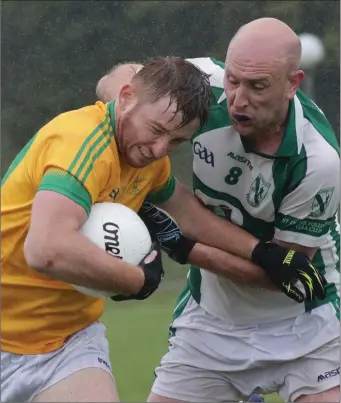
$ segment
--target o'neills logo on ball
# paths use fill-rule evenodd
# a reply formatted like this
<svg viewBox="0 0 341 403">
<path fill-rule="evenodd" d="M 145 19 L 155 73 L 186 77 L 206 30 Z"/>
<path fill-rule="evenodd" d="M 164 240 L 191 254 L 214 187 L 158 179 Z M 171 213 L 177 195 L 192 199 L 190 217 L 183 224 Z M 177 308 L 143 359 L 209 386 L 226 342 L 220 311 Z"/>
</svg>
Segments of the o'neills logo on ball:
<svg viewBox="0 0 341 403">
<path fill-rule="evenodd" d="M 112 222 L 108 222 L 103 224 L 104 237 L 105 243 L 105 249 L 108 253 L 117 258 L 122 259 L 120 245 L 120 229 L 118 225 Z"/>
</svg>

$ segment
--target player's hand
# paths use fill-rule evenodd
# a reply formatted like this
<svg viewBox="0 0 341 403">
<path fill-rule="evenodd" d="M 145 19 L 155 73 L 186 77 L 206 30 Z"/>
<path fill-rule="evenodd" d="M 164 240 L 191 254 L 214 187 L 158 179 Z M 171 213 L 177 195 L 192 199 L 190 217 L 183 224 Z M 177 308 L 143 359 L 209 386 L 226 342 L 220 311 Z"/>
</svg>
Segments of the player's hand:
<svg viewBox="0 0 341 403">
<path fill-rule="evenodd" d="M 167 213 L 150 203 L 145 201 L 142 206 L 138 214 L 148 228 L 153 240 L 156 240 L 160 245 L 163 251 L 165 251 L 171 259 L 181 264 L 186 264 L 188 260 L 188 257 L 196 242 L 189 239 L 183 236 L 179 227 L 173 218 L 167 214 Z"/>
<path fill-rule="evenodd" d="M 263 269 L 275 284 L 289 297 L 301 304 L 305 300 L 310 301 L 316 298 L 322 300 L 326 297 L 326 292 L 324 287 L 327 283 L 325 279 L 312 264 L 304 253 L 289 249 L 271 242 L 267 243 L 260 241 L 256 246 L 253 251 L 251 260 Z M 304 287 L 305 295 L 294 285 L 296 281 L 300 281 Z"/>
<path fill-rule="evenodd" d="M 150 250 L 146 256 L 142 259 L 138 266 L 143 270 L 145 277 L 145 281 L 143 286 L 141 290 L 136 294 L 127 296 L 119 294 L 111 297 L 112 300 L 117 301 L 123 301 L 135 299 L 136 300 L 143 300 L 149 297 L 158 288 L 161 281 L 164 275 L 163 264 L 162 266 L 161 250 L 157 242 L 153 242 Z"/>
</svg>

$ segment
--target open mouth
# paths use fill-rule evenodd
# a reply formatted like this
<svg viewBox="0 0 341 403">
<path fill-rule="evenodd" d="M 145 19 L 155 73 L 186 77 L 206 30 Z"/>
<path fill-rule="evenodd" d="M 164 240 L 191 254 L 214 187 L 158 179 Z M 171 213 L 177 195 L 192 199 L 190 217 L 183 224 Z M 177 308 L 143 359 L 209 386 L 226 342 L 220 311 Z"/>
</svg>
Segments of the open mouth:
<svg viewBox="0 0 341 403">
<path fill-rule="evenodd" d="M 144 149 L 140 146 L 138 146 L 139 151 L 143 158 L 147 160 L 151 160 L 153 159 L 150 155 L 146 153 Z"/>
<path fill-rule="evenodd" d="M 233 117 L 236 121 L 241 122 L 247 122 L 251 120 L 247 115 L 239 114 L 234 114 Z"/>
</svg>

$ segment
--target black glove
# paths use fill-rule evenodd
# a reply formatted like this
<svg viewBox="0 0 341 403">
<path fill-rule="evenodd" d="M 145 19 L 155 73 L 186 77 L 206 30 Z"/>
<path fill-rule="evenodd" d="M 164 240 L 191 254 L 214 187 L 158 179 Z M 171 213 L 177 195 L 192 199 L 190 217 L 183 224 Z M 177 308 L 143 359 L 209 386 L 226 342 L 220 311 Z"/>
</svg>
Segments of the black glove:
<svg viewBox="0 0 341 403">
<path fill-rule="evenodd" d="M 143 300 L 147 298 L 158 288 L 161 281 L 164 275 L 163 264 L 162 266 L 161 250 L 157 242 L 153 242 L 150 250 L 146 256 L 142 259 L 138 266 L 142 268 L 145 276 L 145 281 L 143 286 L 140 291 L 136 294 L 127 296 L 119 294 L 111 297 L 112 300 L 118 302 L 116 301 L 137 300 Z M 157 256 L 151 261 L 150 260 L 156 252 Z"/>
<path fill-rule="evenodd" d="M 327 283 L 325 279 L 312 264 L 304 253 L 289 249 L 273 243 L 267 243 L 260 241 L 253 250 L 251 260 L 265 271 L 271 280 L 289 297 L 301 304 L 305 300 L 310 301 L 316 298 L 322 300 L 326 297 L 326 292 L 324 287 Z M 294 286 L 297 280 L 303 284 L 305 291 L 305 296 L 298 288 Z"/>
<path fill-rule="evenodd" d="M 183 236 L 180 229 L 175 221 L 167 213 L 150 203 L 145 201 L 142 206 L 138 214 L 145 224 L 152 237 L 159 243 L 163 251 L 165 251 L 170 258 L 180 264 L 186 264 L 188 261 L 188 257 L 196 242 Z"/>
</svg>

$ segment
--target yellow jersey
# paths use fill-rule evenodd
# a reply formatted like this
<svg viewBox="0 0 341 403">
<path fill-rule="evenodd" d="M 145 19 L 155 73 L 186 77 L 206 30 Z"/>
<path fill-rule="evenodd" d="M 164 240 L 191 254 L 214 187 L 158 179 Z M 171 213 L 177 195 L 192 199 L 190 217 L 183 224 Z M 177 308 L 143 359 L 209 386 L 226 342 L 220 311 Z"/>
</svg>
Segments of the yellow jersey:
<svg viewBox="0 0 341 403">
<path fill-rule="evenodd" d="M 39 190 L 51 190 L 62 194 L 80 204 L 89 213 L 93 204 L 97 202 L 111 201 L 123 204 L 137 212 L 146 198 L 155 203 L 167 201 L 174 192 L 175 181 L 171 174 L 169 158 L 165 157 L 145 167 L 137 169 L 120 162 L 115 140 L 114 101 L 107 104 L 96 102 L 97 104 L 61 114 L 45 125 L 32 139 L 17 156 L 3 178 L 1 188 L 1 263 L 2 267 L 1 286 L 1 349 L 7 351 L 20 354 L 38 354 L 52 351 L 61 347 L 67 338 L 100 318 L 104 308 L 104 299 L 96 299 L 82 294 L 73 289 L 69 284 L 55 280 L 39 273 L 27 265 L 23 251 L 24 242 L 28 232 L 33 199 Z"/>
</svg>

